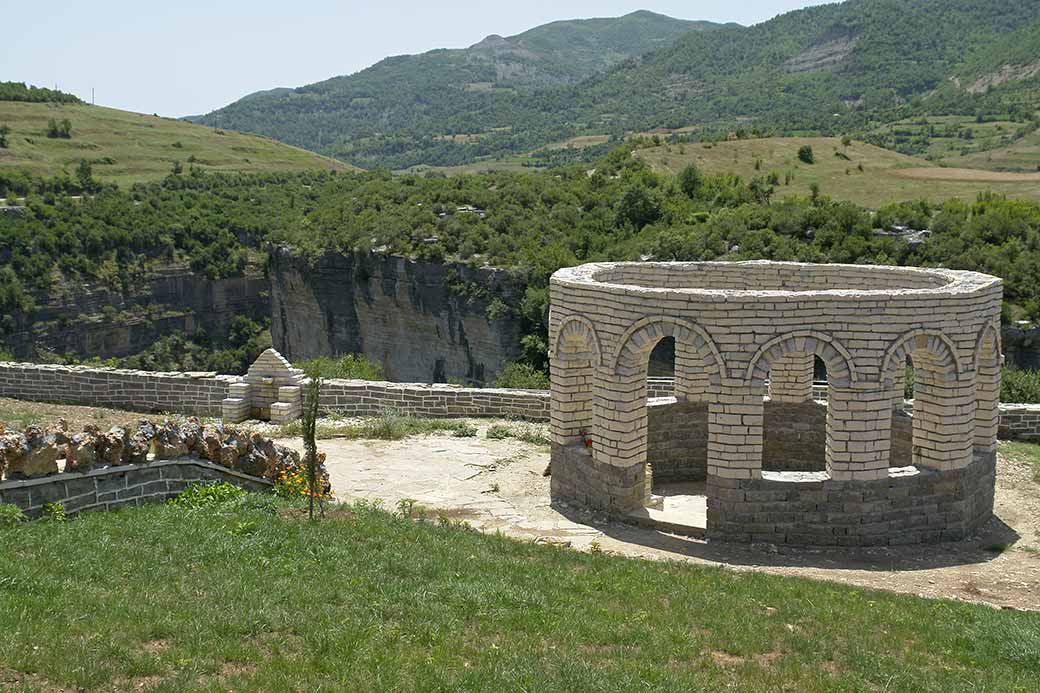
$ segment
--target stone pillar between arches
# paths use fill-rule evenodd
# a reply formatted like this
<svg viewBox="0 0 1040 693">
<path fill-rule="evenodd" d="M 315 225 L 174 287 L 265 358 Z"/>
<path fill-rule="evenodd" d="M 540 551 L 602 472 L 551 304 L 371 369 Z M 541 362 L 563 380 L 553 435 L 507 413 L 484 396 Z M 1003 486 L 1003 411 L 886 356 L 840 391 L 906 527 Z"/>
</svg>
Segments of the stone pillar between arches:
<svg viewBox="0 0 1040 693">
<path fill-rule="evenodd" d="M 871 480 L 887 478 L 891 446 L 891 432 L 892 410 L 890 390 L 881 382 L 872 387 L 868 384 L 854 388 L 829 385 L 828 392 L 826 449 L 825 455 L 826 469 L 833 480 Z"/>
<path fill-rule="evenodd" d="M 718 393 L 708 405 L 708 435 L 707 474 L 709 478 L 714 477 L 729 479 L 756 479 L 761 477 L 762 465 L 764 408 L 763 404 L 764 384 L 722 384 Z"/>
</svg>

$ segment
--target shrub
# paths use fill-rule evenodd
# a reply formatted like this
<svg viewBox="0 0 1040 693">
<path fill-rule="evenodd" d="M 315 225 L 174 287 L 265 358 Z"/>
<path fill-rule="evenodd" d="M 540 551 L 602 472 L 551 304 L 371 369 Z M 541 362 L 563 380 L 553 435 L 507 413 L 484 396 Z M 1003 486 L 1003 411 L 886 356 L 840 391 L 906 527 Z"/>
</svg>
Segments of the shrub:
<svg viewBox="0 0 1040 693">
<path fill-rule="evenodd" d="M 487 439 L 513 439 L 537 445 L 550 445 L 550 439 L 542 429 L 536 426 L 524 423 L 519 423 L 515 424 L 494 424 L 489 427 L 486 433 Z"/>
<path fill-rule="evenodd" d="M 63 503 L 59 502 L 50 502 L 43 505 L 42 510 L 44 519 L 59 522 L 67 521 L 67 514 Z"/>
<path fill-rule="evenodd" d="M 814 164 L 814 153 L 812 147 L 809 145 L 804 145 L 799 148 L 797 155 L 801 161 L 807 164 Z"/>
<path fill-rule="evenodd" d="M 0 504 L 0 528 L 7 527 L 11 527 L 25 521 L 26 517 L 19 507 L 12 504 Z"/>
<path fill-rule="evenodd" d="M 299 366 L 311 377 L 320 377 L 326 379 L 356 379 L 373 381 L 384 380 L 384 375 L 381 365 L 371 362 L 363 354 L 348 354 L 338 358 L 328 357 L 319 357 L 301 362 Z"/>
<path fill-rule="evenodd" d="M 1040 403 L 1040 371 L 1029 371 L 1011 367 L 1003 368 L 1001 379 L 1001 387 L 1000 400 L 1009 403 Z"/>
<path fill-rule="evenodd" d="M 494 382 L 495 387 L 505 388 L 545 390 L 549 388 L 549 376 L 543 371 L 539 370 L 528 364 L 516 362 L 512 362 L 505 365 Z"/>
<path fill-rule="evenodd" d="M 239 499 L 246 495 L 245 491 L 238 487 L 226 482 L 218 483 L 202 483 L 190 484 L 176 497 L 170 500 L 170 504 L 176 506 L 184 508 L 197 508 L 209 505 L 222 504 Z"/>
</svg>

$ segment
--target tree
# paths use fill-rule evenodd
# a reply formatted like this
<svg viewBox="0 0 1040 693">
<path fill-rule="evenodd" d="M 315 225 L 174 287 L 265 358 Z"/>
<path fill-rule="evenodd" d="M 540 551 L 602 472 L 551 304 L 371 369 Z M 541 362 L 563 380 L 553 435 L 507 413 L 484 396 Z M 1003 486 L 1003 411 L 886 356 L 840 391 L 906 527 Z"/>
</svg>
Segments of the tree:
<svg viewBox="0 0 1040 693">
<path fill-rule="evenodd" d="M 311 374 L 306 390 L 302 415 L 302 434 L 305 451 L 304 458 L 304 463 L 307 474 L 308 492 L 308 513 L 310 521 L 314 519 L 314 502 L 316 497 L 321 501 L 325 494 L 323 489 L 318 488 L 318 472 L 320 464 L 316 441 L 316 422 L 318 417 L 320 396 L 323 380 L 318 374 Z M 321 508 L 323 515 L 323 504 Z"/>
<path fill-rule="evenodd" d="M 843 149 L 843 151 L 847 149 L 852 144 L 852 140 L 850 136 L 847 135 L 843 136 L 841 141 Z"/>
<path fill-rule="evenodd" d="M 76 178 L 81 188 L 84 192 L 88 192 L 94 189 L 94 181 L 92 175 L 92 166 L 90 162 L 83 158 L 80 162 L 76 170 Z"/>
<path fill-rule="evenodd" d="M 49 138 L 62 138 L 67 139 L 71 138 L 71 130 L 72 126 L 70 121 L 66 118 L 59 122 L 52 118 L 48 122 L 48 127 L 45 135 Z"/>
<path fill-rule="evenodd" d="M 658 220 L 662 214 L 659 200 L 648 188 L 640 184 L 632 184 L 623 194 L 616 207 L 616 225 L 621 226 L 629 224 L 639 230 L 645 226 Z"/>
<path fill-rule="evenodd" d="M 679 187 L 687 197 L 694 198 L 699 190 L 703 181 L 703 177 L 696 164 L 691 163 L 680 172 L 678 178 Z"/>
<path fill-rule="evenodd" d="M 183 166 L 179 160 L 174 160 L 171 169 L 172 175 L 180 175 L 183 170 Z"/>
<path fill-rule="evenodd" d="M 810 197 L 811 201 L 814 206 L 818 203 L 820 195 L 820 187 L 818 183 L 814 182 L 810 184 Z"/>
<path fill-rule="evenodd" d="M 814 164 L 814 153 L 812 147 L 809 145 L 804 145 L 799 148 L 797 156 L 803 162 L 807 164 Z"/>
<path fill-rule="evenodd" d="M 0 126 L 0 148 L 5 149 L 9 147 L 8 136 L 11 132 L 10 127 L 5 124 Z"/>
</svg>

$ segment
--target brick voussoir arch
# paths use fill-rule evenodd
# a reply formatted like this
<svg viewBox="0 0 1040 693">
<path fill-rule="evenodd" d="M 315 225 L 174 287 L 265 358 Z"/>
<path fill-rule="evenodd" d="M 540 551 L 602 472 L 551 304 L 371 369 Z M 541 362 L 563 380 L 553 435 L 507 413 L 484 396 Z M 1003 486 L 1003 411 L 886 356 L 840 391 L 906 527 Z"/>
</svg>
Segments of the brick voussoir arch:
<svg viewBox="0 0 1040 693">
<path fill-rule="evenodd" d="M 594 324 L 588 318 L 578 315 L 570 315 L 563 319 L 559 327 L 556 340 L 550 357 L 560 361 L 589 360 L 596 368 L 602 364 L 602 352 Z M 583 342 L 585 346 L 577 351 L 570 351 L 564 347 L 568 343 Z"/>
<path fill-rule="evenodd" d="M 992 335 L 994 352 L 998 355 L 1002 354 L 1001 332 L 997 323 L 989 323 L 981 329 L 977 338 L 974 350 L 973 361 L 973 369 L 977 372 L 980 364 L 983 357 L 982 353 L 987 335 Z"/>
<path fill-rule="evenodd" d="M 653 316 L 640 319 L 630 326 L 619 340 L 619 345 L 611 364 L 613 373 L 621 375 L 633 375 L 642 371 L 644 367 L 642 361 L 660 339 L 670 336 L 675 339 L 677 356 L 684 349 L 688 349 L 703 358 L 712 385 L 720 385 L 726 371 L 724 361 L 721 354 L 710 335 L 701 327 L 693 323 L 682 319 L 665 316 Z"/>
<path fill-rule="evenodd" d="M 760 347 L 749 363 L 744 376 L 745 383 L 763 382 L 768 376 L 772 363 L 786 354 L 802 352 L 815 354 L 823 360 L 827 368 L 828 381 L 835 386 L 846 387 L 858 381 L 858 375 L 853 358 L 848 349 L 832 336 L 819 332 L 808 330 L 803 330 L 780 335 L 770 340 Z"/>
<path fill-rule="evenodd" d="M 963 364 L 952 341 L 944 334 L 938 330 L 924 329 L 919 329 L 908 332 L 896 339 L 886 351 L 882 364 L 881 378 L 884 383 L 893 384 L 897 367 L 906 362 L 907 357 L 914 351 L 918 349 L 924 349 L 937 356 L 954 369 L 954 375 L 959 377 L 964 371 Z"/>
</svg>

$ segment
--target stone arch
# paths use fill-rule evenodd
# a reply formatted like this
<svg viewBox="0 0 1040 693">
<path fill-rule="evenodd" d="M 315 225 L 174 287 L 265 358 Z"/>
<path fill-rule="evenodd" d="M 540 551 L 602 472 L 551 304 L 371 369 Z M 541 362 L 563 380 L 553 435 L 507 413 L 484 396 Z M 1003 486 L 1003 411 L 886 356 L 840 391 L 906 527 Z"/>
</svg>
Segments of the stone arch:
<svg viewBox="0 0 1040 693">
<path fill-rule="evenodd" d="M 965 467 L 971 462 L 976 426 L 976 398 L 974 373 L 969 379 L 954 344 L 945 334 L 935 330 L 920 329 L 911 331 L 897 339 L 886 352 L 881 375 L 883 386 L 889 392 L 890 402 L 902 401 L 899 375 L 904 367 L 908 357 L 913 361 L 915 381 L 912 423 L 911 460 L 914 465 L 938 471 L 946 471 Z"/>
<path fill-rule="evenodd" d="M 987 454 L 995 454 L 999 422 L 999 399 L 1002 359 L 1001 337 L 999 323 L 989 323 L 981 329 L 976 341 L 973 364 L 975 391 L 975 422 L 974 447 L 975 451 Z"/>
<path fill-rule="evenodd" d="M 993 347 L 999 359 L 999 355 L 1002 354 L 1002 341 L 1001 332 L 997 323 L 989 323 L 981 329 L 976 340 L 973 359 L 973 368 L 977 373 L 984 357 L 983 350 L 984 350 L 987 338 L 991 338 Z"/>
<path fill-rule="evenodd" d="M 897 370 L 906 362 L 907 357 L 917 350 L 925 350 L 938 359 L 940 363 L 953 368 L 953 373 L 947 373 L 955 378 L 964 371 L 962 363 L 955 346 L 951 340 L 939 331 L 922 329 L 908 332 L 899 338 L 887 349 L 882 364 L 881 378 L 889 387 L 895 382 Z"/>
<path fill-rule="evenodd" d="M 831 336 L 813 331 L 798 331 L 775 337 L 761 346 L 749 363 L 745 373 L 745 384 L 764 383 L 773 362 L 787 354 L 800 352 L 813 354 L 820 357 L 826 365 L 829 383 L 838 387 L 847 387 L 859 379 L 851 353 L 841 343 Z"/>
<path fill-rule="evenodd" d="M 645 362 L 653 348 L 660 339 L 669 336 L 674 337 L 676 348 L 676 373 L 677 383 L 681 378 L 680 369 L 691 367 L 690 361 L 697 358 L 701 359 L 706 371 L 707 378 L 712 386 L 720 386 L 726 367 L 720 352 L 709 334 L 702 328 L 685 320 L 664 316 L 654 316 L 637 320 L 620 338 L 618 348 L 613 359 L 612 370 L 615 375 L 630 375 L 641 372 L 646 366 Z"/>
<path fill-rule="evenodd" d="M 592 322 L 583 316 L 577 315 L 570 315 L 563 319 L 558 329 L 553 351 L 549 357 L 561 362 L 588 361 L 592 363 L 594 367 L 599 367 L 602 362 L 602 354 L 597 333 Z"/>
</svg>

